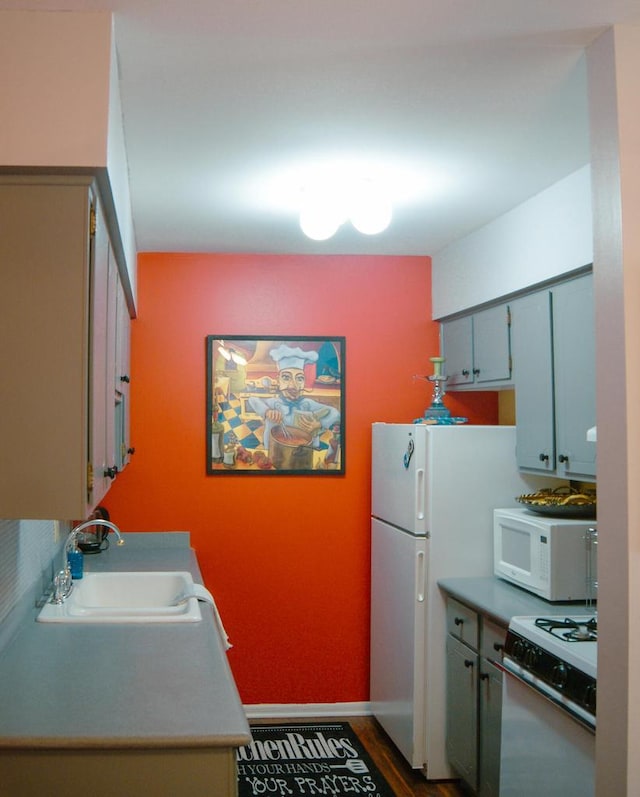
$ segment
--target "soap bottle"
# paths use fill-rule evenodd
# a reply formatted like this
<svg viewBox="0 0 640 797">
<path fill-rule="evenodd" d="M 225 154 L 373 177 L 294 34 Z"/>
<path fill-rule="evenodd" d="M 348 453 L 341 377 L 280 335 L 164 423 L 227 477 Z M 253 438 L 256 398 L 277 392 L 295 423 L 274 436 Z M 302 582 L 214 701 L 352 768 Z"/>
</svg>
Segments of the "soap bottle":
<svg viewBox="0 0 640 797">
<path fill-rule="evenodd" d="M 73 539 L 73 547 L 67 553 L 67 560 L 71 574 L 72 579 L 78 580 L 83 578 L 83 554 L 78 546 L 77 539 Z"/>
</svg>

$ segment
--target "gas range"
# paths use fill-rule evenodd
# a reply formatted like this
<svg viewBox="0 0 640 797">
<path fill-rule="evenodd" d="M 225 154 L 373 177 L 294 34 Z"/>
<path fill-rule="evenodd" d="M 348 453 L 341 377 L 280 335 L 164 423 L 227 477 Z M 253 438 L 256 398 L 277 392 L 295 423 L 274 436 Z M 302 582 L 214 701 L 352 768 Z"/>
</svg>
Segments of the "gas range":
<svg viewBox="0 0 640 797">
<path fill-rule="evenodd" d="M 556 616 L 538 617 L 515 617 L 511 620 L 505 644 L 503 667 L 537 689 L 591 728 L 595 728 L 597 662 L 597 621 L 595 616 L 584 615 L 569 617 Z"/>
</svg>

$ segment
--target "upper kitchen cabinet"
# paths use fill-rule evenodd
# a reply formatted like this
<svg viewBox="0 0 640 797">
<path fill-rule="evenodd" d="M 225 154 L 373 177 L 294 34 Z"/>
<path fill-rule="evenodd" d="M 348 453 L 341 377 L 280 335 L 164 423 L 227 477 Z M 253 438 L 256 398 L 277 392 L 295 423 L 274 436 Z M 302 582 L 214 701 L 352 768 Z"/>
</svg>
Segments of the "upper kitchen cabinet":
<svg viewBox="0 0 640 797">
<path fill-rule="evenodd" d="M 3 277 L 0 295 L 0 349 L 3 367 L 0 421 L 0 518 L 82 519 L 103 498 L 116 472 L 117 372 L 128 366 L 116 366 L 118 347 L 118 313 L 119 278 L 109 233 L 92 177 L 1 176 L 0 181 L 0 263 Z"/>
<path fill-rule="evenodd" d="M 516 398 L 517 454 L 518 466 L 527 470 L 546 473 L 569 479 L 596 480 L 596 444 L 587 440 L 587 430 L 596 425 L 595 388 L 595 334 L 592 274 L 588 274 L 518 299 L 512 303 L 512 344 Z"/>
<path fill-rule="evenodd" d="M 466 316 L 443 322 L 441 328 L 442 353 L 445 358 L 444 373 L 448 376 L 447 389 L 469 387 L 485 389 L 510 384 L 511 375 L 510 328 L 510 312 L 508 304 L 501 305 L 478 311 Z"/>
</svg>

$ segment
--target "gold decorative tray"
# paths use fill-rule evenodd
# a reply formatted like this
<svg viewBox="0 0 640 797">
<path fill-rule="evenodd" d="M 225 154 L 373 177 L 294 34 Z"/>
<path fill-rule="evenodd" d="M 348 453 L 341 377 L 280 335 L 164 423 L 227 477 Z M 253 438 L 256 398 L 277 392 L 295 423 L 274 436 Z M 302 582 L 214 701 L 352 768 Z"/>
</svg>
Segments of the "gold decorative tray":
<svg viewBox="0 0 640 797">
<path fill-rule="evenodd" d="M 583 518 L 588 519 L 596 517 L 597 503 L 595 491 L 589 490 L 580 491 L 575 488 L 566 486 L 553 489 L 543 489 L 535 493 L 518 496 L 516 500 L 529 510 L 539 514 L 557 517 L 576 518 Z"/>
</svg>

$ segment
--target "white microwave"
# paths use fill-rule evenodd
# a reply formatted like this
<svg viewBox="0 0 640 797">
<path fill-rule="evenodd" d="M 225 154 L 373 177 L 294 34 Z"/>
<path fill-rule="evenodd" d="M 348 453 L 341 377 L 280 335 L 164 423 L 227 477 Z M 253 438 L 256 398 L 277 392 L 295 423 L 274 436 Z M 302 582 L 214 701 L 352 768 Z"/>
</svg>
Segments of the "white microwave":
<svg viewBox="0 0 640 797">
<path fill-rule="evenodd" d="M 577 601 L 596 597 L 592 593 L 592 585 L 595 581 L 595 547 L 588 530 L 598 528 L 595 521 L 555 518 L 534 514 L 526 509 L 494 509 L 494 571 L 495 575 L 551 602 Z"/>
</svg>

